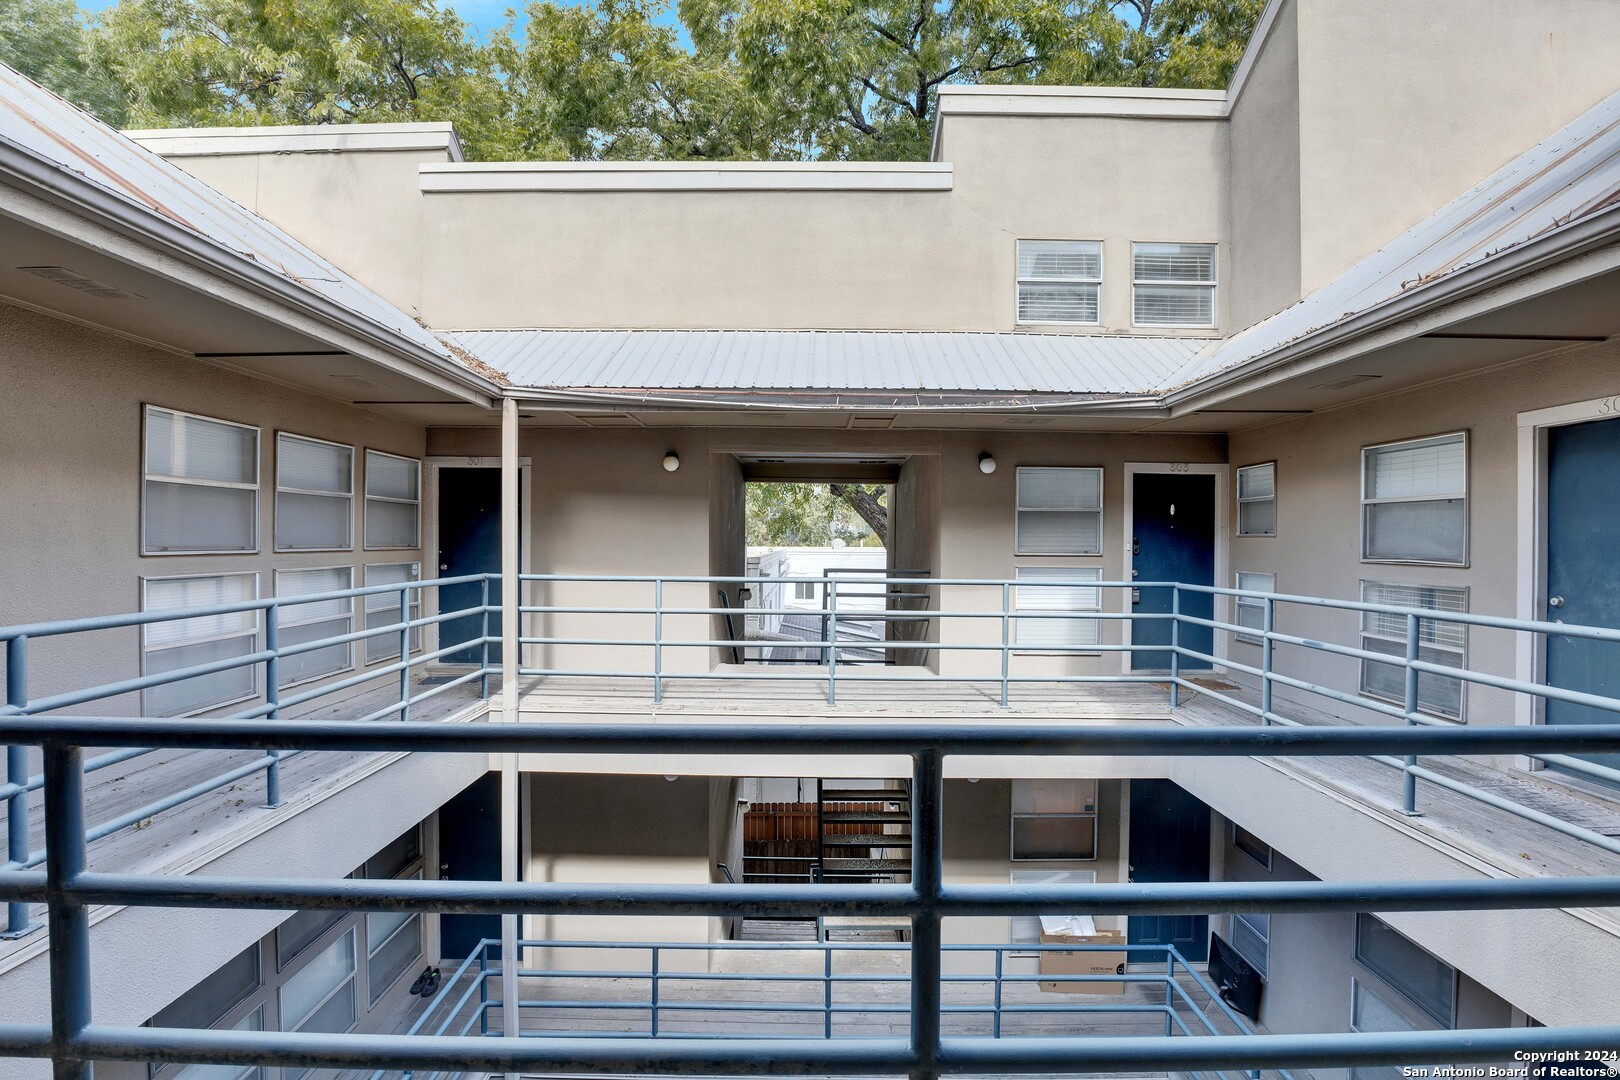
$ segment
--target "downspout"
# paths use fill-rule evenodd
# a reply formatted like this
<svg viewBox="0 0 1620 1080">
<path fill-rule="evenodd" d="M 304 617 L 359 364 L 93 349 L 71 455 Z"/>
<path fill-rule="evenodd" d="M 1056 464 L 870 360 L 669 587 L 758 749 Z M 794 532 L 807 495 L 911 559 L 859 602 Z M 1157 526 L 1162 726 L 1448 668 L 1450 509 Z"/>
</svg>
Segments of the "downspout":
<svg viewBox="0 0 1620 1080">
<path fill-rule="evenodd" d="M 501 455 L 501 553 L 502 721 L 512 723 L 518 722 L 520 651 L 519 641 L 520 553 L 518 426 L 518 402 L 509 396 L 502 401 Z M 507 752 L 501 759 L 502 880 L 512 884 L 522 879 L 519 844 L 518 756 Z M 509 912 L 501 915 L 503 1035 L 508 1038 L 519 1037 L 519 914 Z"/>
</svg>

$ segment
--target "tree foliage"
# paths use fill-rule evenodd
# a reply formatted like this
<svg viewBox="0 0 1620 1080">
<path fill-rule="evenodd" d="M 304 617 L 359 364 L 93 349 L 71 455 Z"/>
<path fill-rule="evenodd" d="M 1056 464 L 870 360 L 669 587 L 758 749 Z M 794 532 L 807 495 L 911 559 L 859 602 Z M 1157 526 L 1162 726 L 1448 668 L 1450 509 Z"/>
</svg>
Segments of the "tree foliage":
<svg viewBox="0 0 1620 1080">
<path fill-rule="evenodd" d="M 925 159 L 941 86 L 956 83 L 1074 83 L 1182 87 L 1222 87 L 1240 56 L 1264 0 L 680 0 L 676 10 L 669 0 L 532 0 L 483 42 L 448 5 L 429 0 L 121 0 L 87 30 L 70 0 L 0 0 L 0 57 L 112 121 L 152 126 L 453 120 L 471 157 L 486 159 Z"/>
<path fill-rule="evenodd" d="M 770 482 L 754 482 L 746 485 L 746 543 L 751 546 L 832 546 L 836 540 L 853 547 L 884 547 L 887 536 L 889 488 L 883 485 Z"/>
</svg>

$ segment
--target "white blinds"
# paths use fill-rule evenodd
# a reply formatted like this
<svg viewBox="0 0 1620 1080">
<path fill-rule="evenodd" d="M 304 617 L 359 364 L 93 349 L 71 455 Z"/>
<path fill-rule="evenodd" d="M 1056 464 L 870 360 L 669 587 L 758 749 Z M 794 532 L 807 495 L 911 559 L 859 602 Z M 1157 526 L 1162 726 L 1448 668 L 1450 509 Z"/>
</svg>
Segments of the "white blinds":
<svg viewBox="0 0 1620 1080">
<path fill-rule="evenodd" d="M 1215 324 L 1216 246 L 1211 244 L 1159 243 L 1133 243 L 1133 319 L 1137 325 L 1208 327 Z"/>
<path fill-rule="evenodd" d="M 143 495 L 143 554 L 252 552 L 257 549 L 259 429 L 148 406 L 146 410 Z"/>
<path fill-rule="evenodd" d="M 253 610 L 154 623 L 143 627 L 143 670 L 148 675 L 177 671 L 248 654 L 258 649 L 258 611 Z M 257 687 L 255 665 L 246 665 L 148 688 L 144 693 L 144 711 L 156 716 L 188 714 L 253 696 Z M 143 611 L 171 611 L 244 602 L 257 598 L 256 577 L 252 573 L 145 580 L 144 584 Z"/>
<path fill-rule="evenodd" d="M 365 509 L 365 546 L 372 549 L 387 548 L 413 548 L 419 546 L 420 520 L 420 461 L 368 450 L 366 454 Z"/>
<path fill-rule="evenodd" d="M 1238 498 L 1243 499 L 1258 499 L 1275 497 L 1275 466 L 1269 463 L 1241 468 L 1238 471 Z"/>
<path fill-rule="evenodd" d="M 1216 281 L 1215 244 L 1160 243 L 1138 243 L 1133 245 L 1133 274 L 1135 282 L 1188 283 L 1212 283 Z"/>
<path fill-rule="evenodd" d="M 353 448 L 283 433 L 277 436 L 276 546 L 277 551 L 346 550 L 353 547 Z"/>
<path fill-rule="evenodd" d="M 1058 322 L 1096 324 L 1100 317 L 1100 284 L 1102 272 L 1102 251 L 1100 242 L 1065 240 L 1020 240 L 1017 245 L 1018 316 L 1019 322 Z"/>
<path fill-rule="evenodd" d="M 1264 630 L 1264 602 L 1256 598 L 1239 596 L 1235 598 L 1233 623 L 1257 630 Z M 1269 572 L 1238 571 L 1235 576 L 1235 588 L 1242 590 L 1270 593 L 1275 591 L 1275 575 Z M 1261 642 L 1259 637 L 1239 634 L 1238 641 Z"/>
<path fill-rule="evenodd" d="M 279 611 L 280 641 L 283 646 L 308 643 L 352 632 L 353 598 L 342 597 L 299 604 L 283 605 Z M 353 666 L 351 643 L 346 642 L 285 657 L 280 661 L 280 683 L 283 687 L 347 670 Z M 346 566 L 277 571 L 276 592 L 281 598 L 351 589 L 353 581 L 353 568 Z"/>
<path fill-rule="evenodd" d="M 1363 602 L 1450 612 L 1467 612 L 1469 604 L 1467 588 L 1366 581 L 1362 583 Z M 1466 629 L 1465 625 L 1422 617 L 1418 624 L 1420 661 L 1459 668 L 1466 666 Z M 1407 616 L 1393 613 L 1366 612 L 1362 613 L 1361 648 L 1404 659 Z M 1423 712 L 1459 720 L 1462 712 L 1463 680 L 1424 671 L 1418 676 L 1418 706 Z M 1395 701 L 1405 700 L 1405 666 L 1363 660 L 1361 666 L 1361 690 L 1373 696 Z"/>
<path fill-rule="evenodd" d="M 364 626 L 368 629 L 392 625 L 402 621 L 400 594 L 395 591 L 366 595 L 364 606 Z M 365 585 L 370 586 L 401 583 L 418 580 L 420 576 L 420 563 L 397 563 L 393 564 L 373 564 L 365 567 Z M 367 663 L 399 659 L 399 641 L 396 633 L 385 633 L 366 638 L 365 659 Z M 411 590 L 409 594 L 409 618 L 414 619 L 421 617 L 421 590 Z M 414 651 L 420 647 L 420 627 L 410 630 L 409 647 Z"/>
<path fill-rule="evenodd" d="M 1363 451 L 1364 494 L 1363 499 L 1363 555 L 1364 559 L 1459 564 L 1466 561 L 1467 479 L 1466 434 L 1458 433 L 1437 438 L 1369 448 Z"/>
<path fill-rule="evenodd" d="M 1018 276 L 1020 280 L 1036 279 L 1047 280 L 1100 280 L 1102 256 L 1100 241 L 1030 241 L 1020 240 L 1017 246 Z"/>
<path fill-rule="evenodd" d="M 1371 499 L 1462 497 L 1466 488 L 1466 465 L 1465 436 L 1459 433 L 1436 439 L 1371 448 L 1366 451 L 1367 496 Z"/>
<path fill-rule="evenodd" d="M 1100 610 L 1100 588 L 1076 584 L 1031 585 L 1034 582 L 1101 581 L 1101 568 L 1043 567 L 1022 567 L 1017 570 L 1018 585 L 1015 589 L 1015 607 L 1018 612 L 1094 612 Z M 1077 649 L 1097 646 L 1100 641 L 1100 623 L 1096 619 L 1043 617 L 1016 619 L 1016 646 L 1027 649 Z"/>
<path fill-rule="evenodd" d="M 1134 289 L 1134 321 L 1141 325 L 1207 327 L 1214 324 L 1214 286 L 1139 285 Z"/>
<path fill-rule="evenodd" d="M 1102 470 L 1098 468 L 1063 468 L 1028 467 L 1017 469 L 1016 553 L 1066 555 L 1100 554 L 1102 535 Z"/>
<path fill-rule="evenodd" d="M 1049 284 L 1044 283 L 1020 282 L 1018 288 L 1018 322 L 1058 322 L 1094 324 L 1100 320 L 1100 286 L 1094 283 Z"/>
<path fill-rule="evenodd" d="M 1237 472 L 1237 535 L 1242 536 L 1272 536 L 1276 534 L 1276 504 L 1275 465 L 1270 463 L 1240 468 Z"/>
</svg>

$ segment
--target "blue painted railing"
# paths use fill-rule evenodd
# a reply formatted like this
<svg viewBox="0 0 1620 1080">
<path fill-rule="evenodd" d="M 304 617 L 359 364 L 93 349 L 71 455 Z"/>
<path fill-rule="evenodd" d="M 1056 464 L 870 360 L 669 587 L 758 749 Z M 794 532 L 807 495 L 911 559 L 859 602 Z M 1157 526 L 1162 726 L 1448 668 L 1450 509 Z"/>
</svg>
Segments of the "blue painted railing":
<svg viewBox="0 0 1620 1080">
<path fill-rule="evenodd" d="M 1244 912 L 1460 911 L 1613 906 L 1620 902 L 1620 876 L 1451 880 L 984 885 L 946 883 L 943 874 L 944 761 L 949 755 L 1222 757 L 1593 753 L 1620 750 L 1620 726 L 1494 728 L 1087 727 L 998 725 L 978 729 L 944 724 L 698 724 L 390 723 L 12 716 L 6 722 L 14 742 L 43 747 L 46 867 L 0 871 L 0 900 L 46 904 L 49 925 L 50 1023 L 0 1023 L 0 1054 L 51 1059 L 58 1080 L 90 1078 L 92 1060 L 396 1070 L 523 1073 L 908 1075 L 923 1080 L 949 1073 L 1079 1073 L 1277 1069 L 1524 1060 L 1523 1056 L 1610 1050 L 1620 1043 L 1620 1025 L 1377 1033 L 993 1038 L 945 1035 L 943 918 L 1032 915 L 1044 912 L 1123 916 Z M 495 754 L 641 753 L 670 754 L 905 755 L 911 759 L 914 864 L 911 883 L 870 885 L 609 884 L 160 876 L 87 870 L 84 787 L 85 745 L 228 749 Z M 187 909 L 366 910 L 507 914 L 792 917 L 841 914 L 910 920 L 908 1033 L 904 1037 L 806 1040 L 585 1037 L 500 1038 L 133 1028 L 95 1024 L 91 1009 L 90 906 L 106 904 Z"/>
</svg>

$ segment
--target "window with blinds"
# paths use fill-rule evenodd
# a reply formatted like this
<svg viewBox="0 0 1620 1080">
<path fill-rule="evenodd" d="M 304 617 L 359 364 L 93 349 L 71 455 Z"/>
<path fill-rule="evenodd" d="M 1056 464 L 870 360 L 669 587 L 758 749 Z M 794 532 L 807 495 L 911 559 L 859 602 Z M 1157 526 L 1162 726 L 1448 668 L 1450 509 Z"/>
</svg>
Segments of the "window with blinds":
<svg viewBox="0 0 1620 1080">
<path fill-rule="evenodd" d="M 1358 912 L 1355 927 L 1355 959 L 1371 971 L 1442 1027 L 1452 1027 L 1455 1019 L 1457 971 L 1374 915 Z"/>
<path fill-rule="evenodd" d="M 364 626 L 368 630 L 417 619 L 421 618 L 421 589 L 412 589 L 406 593 L 403 610 L 401 592 L 386 592 L 366 595 L 364 599 Z M 364 569 L 364 585 L 371 586 L 416 582 L 420 577 L 420 563 L 368 564 Z M 366 638 L 365 660 L 367 664 L 400 659 L 400 643 L 397 633 L 383 633 Z M 408 647 L 413 653 L 421 648 L 420 627 L 413 627 L 409 632 Z"/>
<path fill-rule="evenodd" d="M 1266 463 L 1237 469 L 1237 536 L 1276 536 L 1276 504 L 1275 463 Z"/>
<path fill-rule="evenodd" d="M 277 433 L 275 547 L 277 551 L 351 550 L 353 545 L 354 448 L 287 433 Z"/>
<path fill-rule="evenodd" d="M 1102 549 L 1102 493 L 1103 473 L 1101 468 L 1022 467 L 1017 469 L 1016 555 L 1098 555 Z"/>
<path fill-rule="evenodd" d="M 1233 946 L 1255 969 L 1262 978 L 1266 978 L 1269 953 L 1269 915 L 1260 913 L 1235 913 L 1231 919 L 1230 930 Z"/>
<path fill-rule="evenodd" d="M 250 654 L 258 650 L 259 611 L 252 610 L 145 624 L 142 628 L 143 674 L 150 675 L 178 671 Z M 257 695 L 257 664 L 248 664 L 147 688 L 143 691 L 144 713 L 153 716 L 187 715 L 250 698 Z M 154 612 L 226 605 L 257 600 L 257 577 L 256 573 L 143 579 L 143 611 Z"/>
<path fill-rule="evenodd" d="M 1100 588 L 1075 583 L 1101 580 L 1101 568 L 1047 567 L 1020 567 L 1016 571 L 1014 606 L 1017 614 L 1063 612 L 1095 612 L 1101 610 Z M 1067 618 L 1044 615 L 1040 617 L 1015 619 L 1015 644 L 1020 650 L 1062 652 L 1095 648 L 1100 642 L 1100 623 L 1098 619 Z"/>
<path fill-rule="evenodd" d="M 1468 588 L 1362 581 L 1361 592 L 1363 602 L 1400 607 L 1460 613 L 1469 611 Z M 1425 662 L 1457 668 L 1467 667 L 1467 633 L 1464 624 L 1422 617 L 1418 622 L 1419 644 L 1418 657 Z M 1362 649 L 1404 659 L 1406 653 L 1407 615 L 1394 613 L 1362 612 L 1360 641 Z M 1438 717 L 1461 720 L 1463 709 L 1463 680 L 1420 671 L 1417 684 L 1419 710 Z M 1361 662 L 1360 690 L 1369 696 L 1402 704 L 1405 699 L 1405 665 L 1365 660 Z"/>
<path fill-rule="evenodd" d="M 279 640 L 282 647 L 304 644 L 350 633 L 353 629 L 353 597 L 342 597 L 282 605 L 279 610 Z M 283 657 L 279 663 L 279 685 L 285 687 L 351 669 L 353 665 L 352 643 L 345 642 Z M 353 587 L 353 568 L 343 566 L 276 571 L 275 585 L 277 597 L 294 597 L 348 590 Z"/>
<path fill-rule="evenodd" d="M 1367 447 L 1362 451 L 1363 467 L 1362 506 L 1362 560 L 1369 561 L 1464 565 L 1467 559 L 1467 435 L 1459 432 L 1431 438 Z"/>
<path fill-rule="evenodd" d="M 1265 602 L 1258 597 L 1237 596 L 1234 600 L 1234 623 L 1258 631 L 1264 630 Z M 1235 575 L 1234 588 L 1252 592 L 1271 593 L 1276 591 L 1276 577 L 1271 572 L 1239 571 Z M 1259 644 L 1264 640 L 1259 636 L 1239 633 L 1235 635 L 1237 641 Z"/>
<path fill-rule="evenodd" d="M 1096 241 L 1060 240 L 1019 240 L 1017 244 L 1017 318 L 1020 323 L 1061 323 L 1095 325 L 1100 322 L 1100 294 L 1102 275 L 1102 244 Z"/>
<path fill-rule="evenodd" d="M 258 551 L 259 477 L 259 428 L 148 405 L 144 413 L 142 520 L 142 555 L 249 553 Z"/>
<path fill-rule="evenodd" d="M 414 548 L 420 546 L 420 511 L 421 465 L 419 461 L 368 449 L 365 454 L 365 547 L 369 549 Z"/>
<path fill-rule="evenodd" d="M 1212 244 L 1177 243 L 1134 243 L 1133 248 L 1133 320 L 1135 325 L 1148 326 L 1209 328 L 1215 326 L 1216 270 L 1216 246 Z"/>
</svg>

